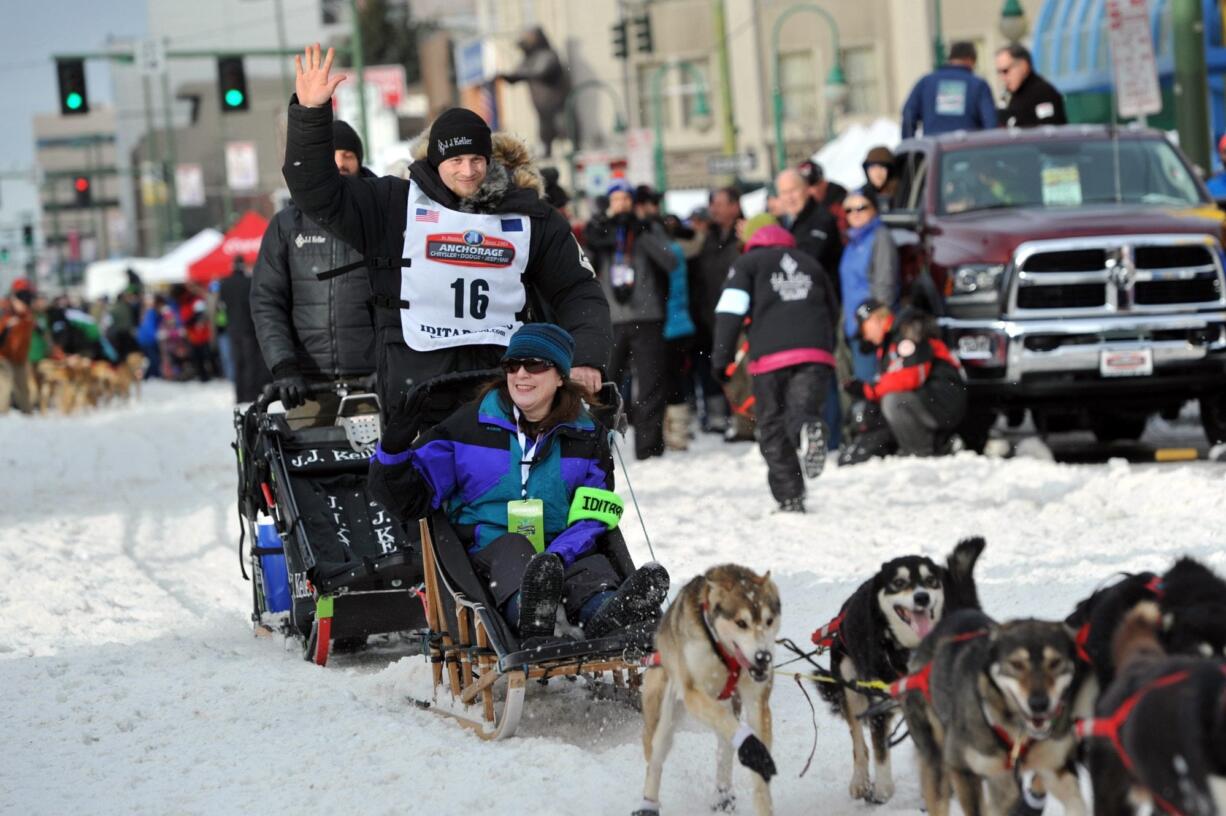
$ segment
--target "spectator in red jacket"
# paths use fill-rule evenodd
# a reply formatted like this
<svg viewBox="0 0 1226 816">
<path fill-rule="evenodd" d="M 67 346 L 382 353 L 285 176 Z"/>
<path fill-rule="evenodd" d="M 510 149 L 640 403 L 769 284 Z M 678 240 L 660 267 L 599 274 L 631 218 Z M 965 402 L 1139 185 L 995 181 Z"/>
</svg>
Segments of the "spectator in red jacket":
<svg viewBox="0 0 1226 816">
<path fill-rule="evenodd" d="M 859 338 L 876 348 L 878 374 L 873 384 L 856 379 L 847 382 L 844 389 L 854 398 L 877 402 L 901 453 L 905 455 L 930 456 L 947 452 L 954 429 L 960 424 L 966 409 L 966 387 L 961 364 L 940 339 L 935 322 L 930 316 L 915 310 L 903 310 L 897 317 L 880 301 L 870 298 L 860 303 L 855 312 Z"/>
</svg>

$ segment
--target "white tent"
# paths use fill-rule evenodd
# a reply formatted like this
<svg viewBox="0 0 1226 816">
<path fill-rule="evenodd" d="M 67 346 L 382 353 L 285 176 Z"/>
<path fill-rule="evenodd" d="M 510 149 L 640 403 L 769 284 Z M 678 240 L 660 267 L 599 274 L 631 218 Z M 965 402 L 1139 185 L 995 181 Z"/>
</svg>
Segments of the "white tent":
<svg viewBox="0 0 1226 816">
<path fill-rule="evenodd" d="M 84 277 L 84 296 L 89 300 L 94 300 L 104 296 L 114 298 L 128 285 L 127 269 L 131 269 L 145 281 L 149 280 L 148 275 L 155 267 L 156 260 L 147 258 L 121 258 L 104 260 L 91 263 L 86 267 Z"/>
<path fill-rule="evenodd" d="M 852 124 L 813 155 L 812 159 L 822 166 L 825 177 L 851 190 L 863 186 L 866 182 L 862 164 L 870 148 L 883 145 L 894 151 L 900 141 L 900 126 L 897 121 L 881 118 L 868 125 Z"/>
<path fill-rule="evenodd" d="M 189 266 L 210 253 L 222 242 L 223 236 L 217 229 L 206 228 L 184 242 L 167 254 L 156 260 L 148 276 L 142 274 L 143 281 L 148 284 L 179 283 L 187 280 Z"/>
</svg>

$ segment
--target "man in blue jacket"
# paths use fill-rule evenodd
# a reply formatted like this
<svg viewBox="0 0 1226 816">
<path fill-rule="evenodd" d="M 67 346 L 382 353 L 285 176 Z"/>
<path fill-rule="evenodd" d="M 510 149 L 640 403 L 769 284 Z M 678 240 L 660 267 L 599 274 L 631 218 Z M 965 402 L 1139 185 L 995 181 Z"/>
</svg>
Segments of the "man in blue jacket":
<svg viewBox="0 0 1226 816">
<path fill-rule="evenodd" d="M 956 42 L 951 46 L 949 60 L 943 65 L 920 79 L 911 92 L 902 110 L 902 138 L 910 138 L 916 135 L 917 124 L 922 126 L 923 134 L 929 136 L 952 131 L 988 129 L 996 126 L 998 117 L 991 90 L 986 81 L 974 74 L 977 57 L 974 45 L 968 42 Z"/>
</svg>

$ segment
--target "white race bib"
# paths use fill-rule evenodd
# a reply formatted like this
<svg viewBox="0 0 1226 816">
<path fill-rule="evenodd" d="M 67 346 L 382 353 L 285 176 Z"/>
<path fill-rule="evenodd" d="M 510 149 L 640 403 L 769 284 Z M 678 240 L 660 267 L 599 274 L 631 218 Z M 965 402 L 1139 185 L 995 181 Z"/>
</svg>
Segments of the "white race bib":
<svg viewBox="0 0 1226 816">
<path fill-rule="evenodd" d="M 521 325 L 516 315 L 525 308 L 526 294 L 522 279 L 528 260 L 531 231 L 530 217 L 519 214 L 477 214 L 450 210 L 430 199 L 420 187 L 410 182 L 403 257 L 410 259 L 412 265 L 401 270 L 401 298 L 410 305 L 400 313 L 404 342 L 413 350 L 424 351 L 468 345 L 507 345 L 510 337 Z"/>
</svg>

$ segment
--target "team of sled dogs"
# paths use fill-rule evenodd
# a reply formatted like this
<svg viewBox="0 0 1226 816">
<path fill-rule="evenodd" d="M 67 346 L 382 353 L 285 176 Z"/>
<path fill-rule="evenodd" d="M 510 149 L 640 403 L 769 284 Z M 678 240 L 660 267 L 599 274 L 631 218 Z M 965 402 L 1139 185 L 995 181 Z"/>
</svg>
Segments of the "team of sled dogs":
<svg viewBox="0 0 1226 816">
<path fill-rule="evenodd" d="M 981 611 L 973 572 L 985 544 L 981 537 L 960 541 L 943 566 L 922 555 L 890 560 L 846 600 L 837 617 L 814 633 L 813 641 L 830 652 L 832 682 L 819 684 L 820 692 L 851 729 L 854 768 L 848 790 L 852 798 L 883 804 L 894 792 L 890 754 L 892 728 L 901 712 L 916 750 L 924 805 L 931 816 L 946 816 L 955 794 L 965 815 L 1041 813 L 1048 792 L 1073 816 L 1088 812 L 1077 781 L 1077 766 L 1088 768 L 1095 816 L 1114 816 L 1147 807 L 1156 813 L 1207 816 L 1226 813 L 1226 583 L 1202 563 L 1183 557 L 1165 572 L 1117 575 L 1079 604 L 1063 622 L 1025 619 L 997 622 Z M 723 565 L 689 581 L 663 616 L 655 639 L 659 666 L 646 671 L 642 688 L 647 779 L 638 816 L 657 814 L 663 764 L 682 708 L 718 735 L 715 811 L 732 811 L 731 771 L 734 756 L 753 773 L 756 813 L 771 813 L 769 781 L 777 771 L 770 752 L 773 651 L 782 613 L 778 589 L 770 577 L 736 565 Z M 872 774 L 864 730 L 872 742 Z"/>
<path fill-rule="evenodd" d="M 130 399 L 133 391 L 138 399 L 147 363 L 143 354 L 135 351 L 116 364 L 75 355 L 59 359 L 48 358 L 37 362 L 33 378 L 37 406 L 43 414 L 54 408 L 67 415 L 83 409 L 101 406 L 115 400 L 126 402 Z"/>
</svg>

